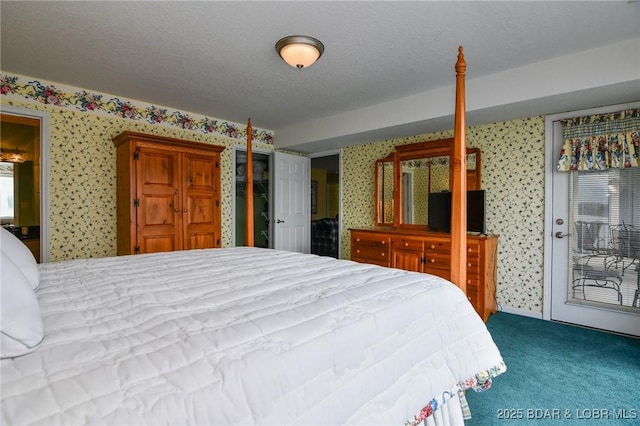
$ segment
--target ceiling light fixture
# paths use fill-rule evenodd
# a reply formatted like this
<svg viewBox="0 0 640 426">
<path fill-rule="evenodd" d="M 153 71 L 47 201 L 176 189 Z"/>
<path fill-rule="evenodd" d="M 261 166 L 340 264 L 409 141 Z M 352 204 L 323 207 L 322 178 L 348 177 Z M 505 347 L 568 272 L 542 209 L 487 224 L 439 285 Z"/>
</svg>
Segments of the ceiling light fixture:
<svg viewBox="0 0 640 426">
<path fill-rule="evenodd" d="M 0 148 L 0 162 L 17 163 L 23 163 L 26 161 L 26 157 L 22 154 L 24 153 L 16 149 L 13 151 L 2 151 Z"/>
<path fill-rule="evenodd" d="M 322 42 L 312 37 L 297 35 L 290 35 L 281 39 L 276 43 L 275 48 L 284 61 L 293 67 L 300 69 L 308 67 L 314 63 L 324 53 L 324 46 Z"/>
</svg>

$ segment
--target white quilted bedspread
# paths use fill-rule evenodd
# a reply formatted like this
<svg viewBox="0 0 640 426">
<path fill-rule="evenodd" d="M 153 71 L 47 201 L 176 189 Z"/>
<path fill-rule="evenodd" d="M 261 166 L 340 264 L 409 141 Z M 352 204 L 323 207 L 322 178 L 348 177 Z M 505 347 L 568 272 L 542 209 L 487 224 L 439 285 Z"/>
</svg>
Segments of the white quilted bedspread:
<svg viewBox="0 0 640 426">
<path fill-rule="evenodd" d="M 2 425 L 35 424 L 180 425 L 247 424 L 331 424 L 364 423 L 403 424 L 436 396 L 460 382 L 502 363 L 501 356 L 482 322 L 457 286 L 433 276 L 303 254 L 241 247 L 71 261 L 41 265 L 41 285 L 37 292 L 45 327 L 45 340 L 34 353 L 1 362 Z"/>
</svg>

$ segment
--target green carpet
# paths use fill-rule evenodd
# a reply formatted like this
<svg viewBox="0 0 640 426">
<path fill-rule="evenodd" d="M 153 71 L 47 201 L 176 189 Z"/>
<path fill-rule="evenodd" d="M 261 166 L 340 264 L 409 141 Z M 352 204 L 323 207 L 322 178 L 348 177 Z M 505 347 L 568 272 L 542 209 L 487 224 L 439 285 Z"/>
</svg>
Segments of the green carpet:
<svg viewBox="0 0 640 426">
<path fill-rule="evenodd" d="M 479 394 L 473 391 L 466 392 L 472 416 L 467 425 L 569 424 L 580 425 L 584 424 L 603 425 L 607 424 L 640 425 L 640 340 L 559 323 L 500 312 L 490 318 L 487 325 L 507 365 L 507 371 L 494 379 L 492 388 Z"/>
</svg>

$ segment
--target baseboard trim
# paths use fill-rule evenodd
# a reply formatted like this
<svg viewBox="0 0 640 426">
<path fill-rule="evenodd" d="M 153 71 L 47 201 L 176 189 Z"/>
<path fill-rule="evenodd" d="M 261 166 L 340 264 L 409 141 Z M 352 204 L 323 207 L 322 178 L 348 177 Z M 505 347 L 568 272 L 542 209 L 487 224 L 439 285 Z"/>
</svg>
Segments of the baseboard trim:
<svg viewBox="0 0 640 426">
<path fill-rule="evenodd" d="M 538 319 L 543 319 L 543 314 L 539 312 L 535 312 L 523 309 L 506 306 L 503 306 L 498 309 L 499 312 L 503 312 L 511 314 L 519 315 L 533 318 Z"/>
</svg>

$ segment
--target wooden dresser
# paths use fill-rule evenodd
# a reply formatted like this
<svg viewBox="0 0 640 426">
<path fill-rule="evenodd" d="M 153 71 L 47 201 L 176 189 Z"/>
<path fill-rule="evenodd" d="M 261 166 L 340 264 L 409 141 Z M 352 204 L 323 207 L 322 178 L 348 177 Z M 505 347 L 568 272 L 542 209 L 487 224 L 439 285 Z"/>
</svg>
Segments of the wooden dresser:
<svg viewBox="0 0 640 426">
<path fill-rule="evenodd" d="M 426 231 L 380 228 L 373 229 L 351 229 L 351 259 L 355 261 L 419 272 L 427 273 L 450 279 L 450 263 L 451 243 L 450 234 Z M 498 236 L 479 236 L 467 235 L 467 296 L 479 315 L 486 322 L 491 314 L 496 312 L 497 252 Z"/>
<path fill-rule="evenodd" d="M 221 247 L 220 153 L 225 147 L 132 132 L 124 132 L 113 139 L 117 152 L 117 255 L 173 251 L 185 249 Z"/>
</svg>

